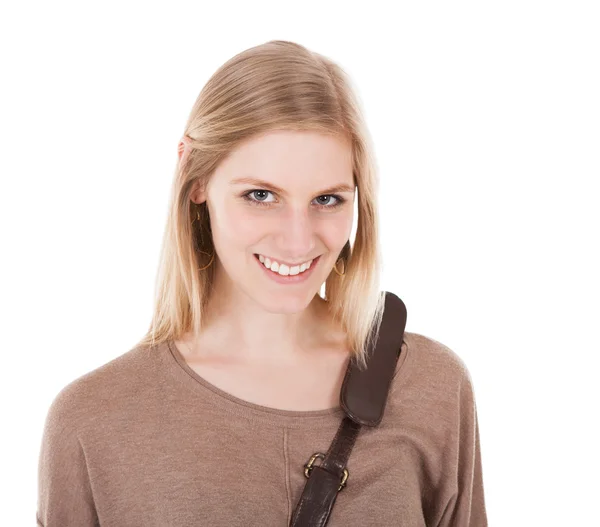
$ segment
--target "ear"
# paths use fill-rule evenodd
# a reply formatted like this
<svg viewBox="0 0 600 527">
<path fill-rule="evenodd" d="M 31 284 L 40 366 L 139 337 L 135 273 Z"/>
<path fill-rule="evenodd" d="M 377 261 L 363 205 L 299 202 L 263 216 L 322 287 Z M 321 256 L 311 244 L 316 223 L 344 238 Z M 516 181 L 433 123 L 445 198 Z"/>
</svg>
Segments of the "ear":
<svg viewBox="0 0 600 527">
<path fill-rule="evenodd" d="M 178 156 L 180 164 L 184 162 L 186 157 L 189 155 L 190 149 L 191 138 L 184 134 L 178 144 L 177 152 L 178 150 Z"/>
<path fill-rule="evenodd" d="M 178 152 L 178 157 L 181 163 L 182 157 L 186 151 L 186 147 L 188 147 L 190 141 L 189 137 L 188 137 L 184 135 L 178 144 L 177 150 Z M 189 152 L 189 147 L 188 150 Z"/>
<path fill-rule="evenodd" d="M 198 205 L 202 203 L 207 200 L 207 195 L 206 190 L 202 188 L 199 181 L 196 181 L 193 187 L 191 194 L 191 200 Z"/>
</svg>

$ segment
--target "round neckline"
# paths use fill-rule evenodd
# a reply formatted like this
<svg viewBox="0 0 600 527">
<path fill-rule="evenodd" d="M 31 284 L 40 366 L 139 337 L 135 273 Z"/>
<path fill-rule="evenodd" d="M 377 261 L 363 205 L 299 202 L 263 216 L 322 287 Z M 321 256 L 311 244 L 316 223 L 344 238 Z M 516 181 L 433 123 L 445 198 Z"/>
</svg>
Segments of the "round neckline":
<svg viewBox="0 0 600 527">
<path fill-rule="evenodd" d="M 315 422 L 321 422 L 344 416 L 344 412 L 340 405 L 331 408 L 316 410 L 288 410 L 265 406 L 242 399 L 216 386 L 201 376 L 187 364 L 183 355 L 176 345 L 173 339 L 168 339 L 165 344 L 175 372 L 193 388 L 200 389 L 211 401 L 224 410 L 253 419 L 282 424 L 292 425 L 302 422 L 302 426 L 306 426 L 306 421 Z"/>
</svg>

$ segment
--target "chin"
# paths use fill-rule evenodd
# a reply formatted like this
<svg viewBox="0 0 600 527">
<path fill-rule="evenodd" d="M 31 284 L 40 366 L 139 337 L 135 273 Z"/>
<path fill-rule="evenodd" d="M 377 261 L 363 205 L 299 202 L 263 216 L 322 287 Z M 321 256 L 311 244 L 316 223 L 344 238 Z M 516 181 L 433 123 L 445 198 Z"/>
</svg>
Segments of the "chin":
<svg viewBox="0 0 600 527">
<path fill-rule="evenodd" d="M 287 293 L 279 291 L 274 291 L 270 293 L 262 293 L 259 298 L 255 298 L 256 303 L 261 305 L 265 311 L 275 314 L 294 314 L 304 311 L 310 303 L 314 295 L 307 299 L 306 295 L 301 292 L 292 293 L 292 292 Z"/>
</svg>

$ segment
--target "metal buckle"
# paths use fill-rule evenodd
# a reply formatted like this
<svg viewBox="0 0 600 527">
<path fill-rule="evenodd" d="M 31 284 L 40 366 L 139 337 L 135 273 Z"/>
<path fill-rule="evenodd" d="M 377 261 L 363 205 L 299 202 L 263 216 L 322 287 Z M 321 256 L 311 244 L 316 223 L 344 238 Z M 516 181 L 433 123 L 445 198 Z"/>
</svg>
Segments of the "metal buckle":
<svg viewBox="0 0 600 527">
<path fill-rule="evenodd" d="M 318 453 L 313 454 L 309 460 L 304 466 L 304 474 L 308 479 L 314 463 L 317 458 L 323 459 L 325 458 L 325 454 L 317 452 Z M 349 471 L 345 467 L 343 470 L 343 474 L 339 488 L 338 487 L 338 492 L 342 490 L 346 486 L 346 482 L 349 476 Z"/>
</svg>

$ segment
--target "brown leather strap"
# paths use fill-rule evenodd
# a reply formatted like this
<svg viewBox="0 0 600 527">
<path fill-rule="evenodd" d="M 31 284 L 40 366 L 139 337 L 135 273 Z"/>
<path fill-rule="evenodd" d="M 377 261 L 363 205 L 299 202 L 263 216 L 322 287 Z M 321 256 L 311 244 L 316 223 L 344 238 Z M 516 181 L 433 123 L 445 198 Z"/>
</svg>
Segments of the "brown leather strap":
<svg viewBox="0 0 600 527">
<path fill-rule="evenodd" d="M 354 361 L 350 362 L 344 379 L 340 395 L 340 403 L 346 414 L 326 454 L 316 452 L 305 466 L 305 474 L 308 478 L 299 501 L 291 518 L 290 527 L 324 527 L 328 521 L 339 491 L 345 487 L 349 474 L 346 465 L 359 432 L 362 426 L 378 426 L 382 419 L 389 391 L 401 350 L 407 314 L 406 308 L 401 299 L 392 293 L 385 291 L 385 304 L 383 317 L 373 349 L 367 351 L 367 369 L 359 369 Z M 319 458 L 323 460 L 319 466 L 313 463 Z"/>
</svg>

